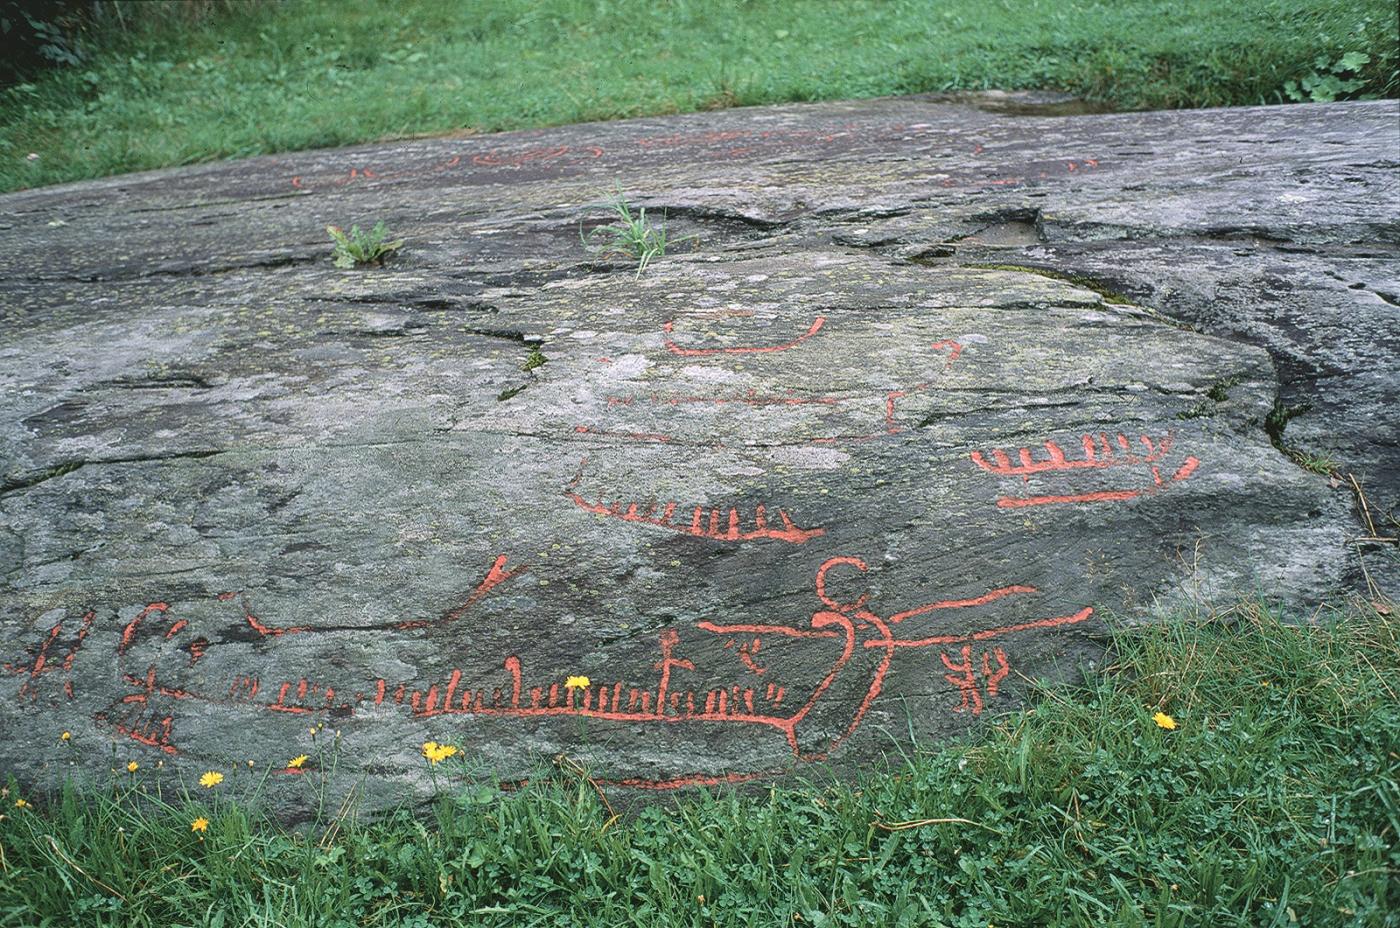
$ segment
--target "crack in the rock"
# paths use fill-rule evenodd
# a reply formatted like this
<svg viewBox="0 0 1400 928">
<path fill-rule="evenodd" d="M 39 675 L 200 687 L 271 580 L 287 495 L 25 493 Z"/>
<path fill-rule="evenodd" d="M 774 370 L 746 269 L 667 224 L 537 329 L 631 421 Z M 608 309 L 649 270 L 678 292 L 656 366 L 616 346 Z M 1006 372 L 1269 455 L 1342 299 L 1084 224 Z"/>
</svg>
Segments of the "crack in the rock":
<svg viewBox="0 0 1400 928">
<path fill-rule="evenodd" d="M 159 268 L 129 273 L 106 273 L 98 272 L 85 275 L 68 274 L 44 275 L 10 279 L 24 283 L 120 283 L 168 277 L 187 277 L 192 278 L 223 275 L 245 270 L 274 269 L 314 263 L 324 259 L 322 254 L 282 254 L 254 260 L 248 262 L 217 265 L 207 267 L 193 266 Z"/>
<path fill-rule="evenodd" d="M 298 192 L 291 192 L 283 194 L 273 194 L 235 199 L 226 199 L 195 203 L 160 206 L 136 207 L 131 209 L 131 213 L 145 213 L 166 212 L 195 209 L 201 209 L 222 206 L 240 206 L 246 204 L 299 198 L 305 194 Z"/>
<path fill-rule="evenodd" d="M 756 216 L 747 215 L 722 207 L 709 207 L 696 204 L 676 205 L 661 204 L 666 221 L 678 217 L 700 222 L 716 222 L 742 226 L 767 231 L 777 229 L 807 214 L 807 209 L 799 209 L 791 216 L 778 219 L 767 219 Z"/>
<path fill-rule="evenodd" d="M 402 296 L 371 294 L 360 294 L 352 296 L 313 296 L 305 298 L 305 302 L 321 304 L 387 306 L 398 308 L 431 311 L 441 311 L 483 309 L 494 312 L 495 307 L 480 301 L 465 299 L 459 302 L 444 298 L 427 296 Z"/>
<path fill-rule="evenodd" d="M 205 459 L 228 454 L 258 454 L 287 451 L 314 452 L 369 448 L 394 447 L 407 444 L 422 444 L 433 440 L 431 434 L 416 437 L 387 441 L 352 442 L 344 443 L 277 445 L 220 448 L 135 456 L 65 461 L 29 475 L 11 479 L 0 485 L 0 498 L 22 491 L 73 472 L 83 467 L 166 462 L 187 459 Z"/>
<path fill-rule="evenodd" d="M 217 384 L 200 375 L 188 373 L 188 375 L 154 376 L 138 380 L 132 379 L 116 379 L 82 387 L 81 391 L 90 391 L 104 387 L 113 387 L 132 390 L 191 389 L 213 389 Z"/>
<path fill-rule="evenodd" d="M 191 458 L 197 459 L 210 457 L 222 453 L 220 450 L 203 450 L 201 451 L 177 452 L 161 455 L 147 455 L 119 458 L 65 461 L 25 477 L 14 478 L 0 485 L 0 498 L 22 490 L 31 488 L 49 480 L 63 476 L 86 466 L 153 462 Z"/>
</svg>

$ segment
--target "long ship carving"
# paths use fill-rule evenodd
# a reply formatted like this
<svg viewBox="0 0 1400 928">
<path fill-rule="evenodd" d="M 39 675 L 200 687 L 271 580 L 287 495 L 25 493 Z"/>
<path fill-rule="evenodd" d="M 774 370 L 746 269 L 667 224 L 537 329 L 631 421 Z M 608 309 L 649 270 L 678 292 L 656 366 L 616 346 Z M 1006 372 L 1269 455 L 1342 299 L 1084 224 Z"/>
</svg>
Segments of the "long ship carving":
<svg viewBox="0 0 1400 928">
<path fill-rule="evenodd" d="M 1121 432 L 1113 436 L 1100 433 L 1082 435 L 1080 441 L 1082 453 L 1072 458 L 1056 441 L 1043 442 L 1044 456 L 1040 457 L 1030 446 L 1016 449 L 1014 462 L 1011 453 L 1001 449 L 992 450 L 990 462 L 981 451 L 971 452 L 971 460 L 983 470 L 1001 477 L 1020 477 L 1027 483 L 1033 475 L 1060 472 L 1089 471 L 1134 466 L 1146 466 L 1152 482 L 1139 487 L 1067 494 L 1020 496 L 1001 495 L 997 501 L 998 508 L 1020 508 L 1045 505 L 1124 501 L 1155 493 L 1192 476 L 1201 463 L 1197 457 L 1187 456 L 1177 468 L 1165 476 L 1161 465 L 1173 447 L 1173 437 L 1170 433 L 1156 440 L 1145 434 L 1139 435 L 1136 444 Z"/>
<path fill-rule="evenodd" d="M 565 496 L 577 507 L 587 512 L 625 522 L 649 525 L 698 538 L 729 542 L 760 540 L 774 540 L 799 545 L 826 533 L 824 527 L 802 528 L 781 508 L 776 510 L 776 524 L 770 523 L 768 509 L 762 502 L 754 507 L 751 518 L 745 516 L 738 507 L 708 508 L 698 505 L 682 509 L 676 501 L 668 502 L 663 506 L 653 501 L 644 506 L 634 501 L 608 503 L 602 500 L 590 501 L 575 491 L 581 474 L 575 477 L 565 489 Z"/>
<path fill-rule="evenodd" d="M 557 667 L 535 668 L 532 682 L 516 649 L 502 649 L 498 672 L 467 667 L 443 668 L 441 678 L 422 681 L 336 675 L 287 679 L 280 674 L 238 673 L 220 683 L 188 672 L 191 655 L 183 641 L 196 633 L 192 623 L 172 615 L 165 600 L 148 605 L 127 622 L 115 656 L 126 691 L 92 718 L 121 736 L 169 755 L 181 755 L 179 716 L 193 704 L 241 707 L 278 716 L 350 718 L 399 711 L 417 720 L 487 716 L 533 720 L 570 716 L 635 724 L 722 724 L 779 734 L 792 762 L 820 760 L 838 749 L 861 726 L 897 655 L 930 649 L 925 665 L 955 688 L 961 702 L 950 711 L 980 714 L 987 700 L 997 697 L 1010 671 L 1000 639 L 1030 631 L 1054 631 L 1087 621 L 1093 609 L 999 625 L 927 624 L 937 615 L 952 615 L 1040 592 L 1028 584 L 1013 584 L 963 598 L 937 599 L 881 617 L 870 605 L 868 591 L 845 603 L 828 592 L 828 573 L 841 571 L 845 587 L 869 569 L 858 557 L 827 558 L 814 574 L 815 607 L 807 621 L 765 623 L 703 619 L 685 624 L 701 636 L 688 639 L 697 650 L 684 657 L 679 627 L 661 629 L 656 659 L 593 681 L 562 675 Z M 16 696 L 23 706 L 33 703 L 35 686 L 73 698 L 67 679 L 80 672 L 74 663 L 95 610 L 89 609 L 69 644 L 59 624 L 29 651 L 32 660 L 5 669 L 25 679 Z M 722 774 L 696 773 L 664 780 L 622 779 L 617 785 L 657 789 L 703 782 L 738 782 L 763 773 L 729 771 Z M 503 554 L 454 617 L 509 577 Z M 412 630 L 417 623 L 378 623 L 375 630 Z M 283 637 L 269 631 L 258 638 L 269 643 Z M 66 642 L 70 650 L 61 656 L 52 653 Z"/>
<path fill-rule="evenodd" d="M 555 677 L 552 682 L 529 685 L 521 659 L 512 653 L 501 663 L 506 676 L 499 685 L 463 687 L 464 671 L 454 668 L 445 679 L 425 686 L 376 680 L 372 703 L 404 707 L 416 718 L 462 715 L 534 718 L 569 716 L 632 723 L 716 723 L 762 727 L 782 733 L 796 761 L 824 760 L 856 731 L 881 690 L 896 653 L 907 650 L 957 648 L 962 664 L 942 655 L 942 666 L 957 673 L 947 678 L 959 688 L 964 703 L 953 710 L 981 713 L 982 697 L 973 690 L 971 648 L 1016 633 L 1073 626 L 1088 620 L 1094 611 L 1090 606 L 1069 614 L 991 628 L 902 637 L 895 633 L 902 622 L 936 612 L 984 606 L 1006 597 L 1039 593 L 1035 587 L 1018 584 L 996 589 L 977 597 L 930 602 L 883 618 L 867 608 L 868 594 L 846 604 L 827 594 L 827 573 L 836 568 L 869 569 L 858 557 L 831 557 L 821 565 L 815 577 L 816 593 L 822 604 L 806 625 L 695 622 L 695 629 L 729 639 L 746 638 L 750 655 L 763 639 L 827 641 L 834 654 L 819 679 L 802 684 L 795 695 L 782 685 L 755 679 L 778 666 L 761 667 L 745 661 L 754 679 L 753 686 L 734 683 L 698 688 L 676 685 L 674 671 L 697 672 L 697 664 L 676 655 L 680 637 L 675 629 L 662 630 L 659 640 L 660 659 L 651 666 L 655 676 L 650 681 L 610 680 L 573 687 Z M 854 694 L 840 700 L 851 708 L 843 729 L 813 745 L 799 742 L 799 729 L 819 703 L 828 701 L 837 678 L 854 673 L 867 675 Z M 1005 653 L 998 647 L 983 656 L 986 695 L 992 698 L 1009 671 Z M 875 665 L 857 665 L 857 656 L 873 650 Z"/>
</svg>

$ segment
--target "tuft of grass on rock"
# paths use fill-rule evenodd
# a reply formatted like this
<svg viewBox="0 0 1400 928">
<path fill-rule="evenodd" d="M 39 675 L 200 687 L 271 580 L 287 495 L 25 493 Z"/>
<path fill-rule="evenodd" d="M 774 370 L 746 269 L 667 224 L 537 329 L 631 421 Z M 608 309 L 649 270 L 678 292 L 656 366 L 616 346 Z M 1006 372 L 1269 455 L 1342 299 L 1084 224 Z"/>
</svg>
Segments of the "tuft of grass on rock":
<svg viewBox="0 0 1400 928">
<path fill-rule="evenodd" d="M 326 231 L 334 243 L 333 262 L 336 267 L 345 268 L 380 266 L 390 256 L 405 244 L 404 238 L 388 242 L 389 232 L 384 221 L 380 220 L 368 231 L 361 230 L 358 225 L 353 225 L 348 232 L 334 225 L 326 225 Z"/>
<path fill-rule="evenodd" d="M 435 767 L 440 796 L 425 819 L 403 810 L 369 823 L 337 818 L 290 831 L 267 820 L 252 805 L 195 795 L 162 801 L 127 788 L 20 797 L 12 783 L 0 825 L 0 925 L 180 926 L 185 925 L 513 925 L 1139 926 L 1393 926 L 1400 898 L 1400 620 L 1361 606 L 1290 624 L 1256 601 L 1227 613 L 1117 631 L 1107 663 L 1079 687 L 1041 688 L 1031 707 L 999 717 L 962 741 L 923 749 L 847 784 L 810 767 L 811 782 L 791 782 L 755 793 L 692 792 L 614 820 L 586 778 L 558 769 L 518 791 L 501 793 L 459 768 Z"/>
<path fill-rule="evenodd" d="M 640 277 L 654 258 L 664 256 L 669 245 L 674 244 L 669 239 L 665 228 L 655 226 L 647 220 L 645 208 L 640 208 L 635 214 L 623 195 L 619 190 L 609 207 L 615 217 L 612 223 L 597 227 L 587 234 L 579 233 L 584 245 L 599 248 L 603 255 L 619 254 L 635 258 L 638 262 L 636 276 Z"/>
</svg>

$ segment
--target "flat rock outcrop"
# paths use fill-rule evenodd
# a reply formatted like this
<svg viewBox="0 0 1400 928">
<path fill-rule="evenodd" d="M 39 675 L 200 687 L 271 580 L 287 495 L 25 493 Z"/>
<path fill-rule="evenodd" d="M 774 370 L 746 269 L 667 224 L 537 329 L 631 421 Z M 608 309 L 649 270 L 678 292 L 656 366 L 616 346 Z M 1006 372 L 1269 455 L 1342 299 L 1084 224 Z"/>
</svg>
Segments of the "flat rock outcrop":
<svg viewBox="0 0 1400 928">
<path fill-rule="evenodd" d="M 518 782 L 562 754 L 608 787 L 644 789 L 771 779 L 824 760 L 844 769 L 873 762 L 895 742 L 946 736 L 1017 703 L 1033 679 L 1068 679 L 1101 656 L 1106 618 L 1142 619 L 1187 603 L 1254 592 L 1297 606 L 1395 594 L 1400 370 L 1395 102 L 1116 115 L 1009 115 L 962 101 L 910 98 L 759 109 L 289 155 L 122 177 L 0 197 L 0 380 L 6 400 L 0 422 L 0 769 L 40 785 L 136 759 L 150 776 L 260 778 L 289 813 L 307 802 L 307 771 L 380 807 L 433 789 L 423 742 L 457 746 L 479 776 Z M 673 246 L 646 269 L 583 243 L 617 191 L 668 231 Z M 383 220 L 409 244 L 381 269 L 333 268 L 324 227 Z"/>
</svg>

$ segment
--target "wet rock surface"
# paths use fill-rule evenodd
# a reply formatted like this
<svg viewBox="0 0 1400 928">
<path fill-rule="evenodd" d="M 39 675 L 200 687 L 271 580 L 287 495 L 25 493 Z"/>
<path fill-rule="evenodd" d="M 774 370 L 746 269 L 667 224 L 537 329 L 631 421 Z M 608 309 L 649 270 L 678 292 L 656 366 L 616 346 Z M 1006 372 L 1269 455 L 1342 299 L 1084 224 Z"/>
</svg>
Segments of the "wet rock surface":
<svg viewBox="0 0 1400 928">
<path fill-rule="evenodd" d="M 458 745 L 479 776 L 521 781 L 562 753 L 619 790 L 764 780 L 826 760 L 843 769 L 871 763 L 898 741 L 945 736 L 1016 704 L 1031 679 L 1066 679 L 1100 657 L 1106 616 L 1147 617 L 1189 600 L 1259 592 L 1297 606 L 1395 591 L 1394 522 L 1400 495 L 1400 302 L 1394 102 L 1170 113 L 1053 116 L 1035 106 L 906 99 L 759 109 L 292 155 L 144 174 L 11 195 L 1 199 L 0 630 L 0 768 L 37 784 L 108 769 L 115 754 L 188 781 L 207 768 L 253 779 L 272 765 L 270 795 L 290 812 L 308 802 L 308 769 L 380 806 L 431 791 L 422 742 Z M 581 244 L 616 188 L 680 243 L 646 270 Z M 323 227 L 384 220 L 410 244 L 382 269 L 334 269 Z"/>
</svg>

